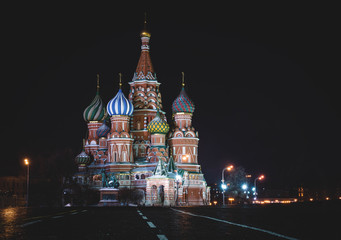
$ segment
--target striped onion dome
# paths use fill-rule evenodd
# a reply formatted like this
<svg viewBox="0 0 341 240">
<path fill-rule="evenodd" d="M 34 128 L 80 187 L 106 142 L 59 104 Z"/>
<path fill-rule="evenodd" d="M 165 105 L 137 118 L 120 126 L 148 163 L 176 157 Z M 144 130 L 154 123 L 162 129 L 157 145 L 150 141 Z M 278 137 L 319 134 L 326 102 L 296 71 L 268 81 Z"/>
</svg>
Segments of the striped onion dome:
<svg viewBox="0 0 341 240">
<path fill-rule="evenodd" d="M 84 150 L 80 153 L 80 154 L 76 156 L 75 160 L 78 165 L 86 165 L 90 164 L 91 160 L 90 156 L 86 154 Z"/>
<path fill-rule="evenodd" d="M 96 132 L 98 137 L 100 138 L 102 137 L 106 137 L 109 132 L 110 132 L 110 128 L 106 125 L 106 120 L 104 120 L 102 124 L 97 130 Z"/>
<path fill-rule="evenodd" d="M 108 102 L 107 107 L 107 111 L 110 116 L 117 115 L 124 115 L 131 116 L 133 112 L 134 108 L 132 103 L 125 97 L 121 89 L 119 89 L 119 90 L 115 97 Z"/>
<path fill-rule="evenodd" d="M 167 133 L 169 130 L 169 126 L 167 122 L 162 119 L 160 115 L 159 110 L 158 110 L 154 119 L 148 124 L 147 129 L 151 134 L 159 133 L 160 134 L 167 134 Z"/>
<path fill-rule="evenodd" d="M 172 111 L 173 113 L 184 112 L 189 113 L 193 113 L 195 109 L 194 103 L 191 100 L 187 95 L 185 91 L 184 87 L 183 87 L 179 95 L 174 101 L 172 105 Z"/>
<path fill-rule="evenodd" d="M 88 122 L 93 121 L 101 121 L 105 119 L 106 117 L 106 113 L 105 108 L 103 105 L 103 103 L 98 91 L 97 89 L 97 93 L 95 97 L 88 107 L 84 110 L 83 115 L 84 120 Z"/>
</svg>

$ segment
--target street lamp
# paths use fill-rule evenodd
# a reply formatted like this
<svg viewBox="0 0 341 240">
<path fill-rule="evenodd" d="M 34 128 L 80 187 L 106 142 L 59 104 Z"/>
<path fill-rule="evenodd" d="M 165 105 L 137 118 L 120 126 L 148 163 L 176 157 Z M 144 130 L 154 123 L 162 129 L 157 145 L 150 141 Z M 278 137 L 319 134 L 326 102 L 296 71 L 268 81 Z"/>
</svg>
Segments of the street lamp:
<svg viewBox="0 0 341 240">
<path fill-rule="evenodd" d="M 230 171 L 235 167 L 232 165 L 231 165 L 227 167 L 222 170 L 222 178 L 221 182 L 222 182 L 221 186 L 223 191 L 222 190 L 223 200 L 223 206 L 225 206 L 225 200 L 224 193 L 227 188 L 227 185 L 225 184 L 224 175 L 225 170 Z"/>
<path fill-rule="evenodd" d="M 180 175 L 176 174 L 176 179 L 177 189 L 176 193 L 177 191 L 176 202 L 177 207 L 178 205 L 178 195 L 179 183 L 182 179 L 182 177 Z"/>
<path fill-rule="evenodd" d="M 24 162 L 27 167 L 27 188 L 26 203 L 27 208 L 29 204 L 28 205 L 29 201 L 28 203 L 29 199 L 29 168 L 30 164 L 28 159 L 26 158 L 25 157 Z"/>
<path fill-rule="evenodd" d="M 242 190 L 246 191 L 248 188 L 247 183 L 246 185 L 245 183 L 241 186 Z"/>
<path fill-rule="evenodd" d="M 257 194 L 258 196 L 257 191 L 256 182 L 257 180 L 261 180 L 265 178 L 265 176 L 263 175 L 258 176 L 260 177 L 255 178 L 254 182 L 254 186 L 252 190 L 254 191 L 254 196 L 255 194 L 254 200 L 258 199 L 257 198 Z"/>
</svg>

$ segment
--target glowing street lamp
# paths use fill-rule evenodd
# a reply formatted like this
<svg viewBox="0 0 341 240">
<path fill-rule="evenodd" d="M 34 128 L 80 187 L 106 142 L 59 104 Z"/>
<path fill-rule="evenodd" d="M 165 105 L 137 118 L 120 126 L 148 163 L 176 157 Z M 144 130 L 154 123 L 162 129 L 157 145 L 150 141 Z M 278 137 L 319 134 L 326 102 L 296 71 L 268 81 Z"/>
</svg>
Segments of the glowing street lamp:
<svg viewBox="0 0 341 240">
<path fill-rule="evenodd" d="M 224 193 L 227 188 L 227 185 L 225 183 L 224 176 L 224 172 L 225 170 L 230 171 L 235 167 L 232 165 L 231 165 L 227 167 L 222 170 L 222 181 L 221 179 L 222 183 L 221 185 L 223 192 L 222 190 L 223 198 L 223 206 L 225 206 L 225 200 Z"/>
<path fill-rule="evenodd" d="M 252 189 L 254 192 L 255 197 L 254 198 L 256 201 L 257 197 L 258 194 L 257 193 L 256 181 L 259 180 L 263 180 L 265 177 L 263 174 L 259 176 L 260 177 L 255 178 L 254 183 L 254 188 Z"/>
<path fill-rule="evenodd" d="M 223 184 L 222 182 L 221 187 L 223 190 L 224 192 L 227 188 L 227 186 L 224 182 Z"/>
<path fill-rule="evenodd" d="M 231 165 L 227 167 L 222 170 L 222 182 L 223 184 L 225 180 L 224 179 L 224 172 L 225 170 L 230 171 L 235 167 L 232 165 Z"/>
<path fill-rule="evenodd" d="M 28 205 L 29 197 L 29 169 L 30 163 L 28 159 L 26 157 L 24 160 L 24 163 L 27 167 L 27 188 L 26 203 L 27 208 L 29 204 Z"/>
<path fill-rule="evenodd" d="M 242 190 L 246 191 L 248 188 L 247 183 L 246 185 L 245 183 L 241 186 Z"/>
</svg>

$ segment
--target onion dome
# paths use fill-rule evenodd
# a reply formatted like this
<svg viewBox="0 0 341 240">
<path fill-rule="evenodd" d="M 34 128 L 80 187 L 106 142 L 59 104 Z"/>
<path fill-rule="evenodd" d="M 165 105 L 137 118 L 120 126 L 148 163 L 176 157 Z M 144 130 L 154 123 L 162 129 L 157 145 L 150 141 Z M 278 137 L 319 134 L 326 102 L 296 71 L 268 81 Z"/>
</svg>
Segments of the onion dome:
<svg viewBox="0 0 341 240">
<path fill-rule="evenodd" d="M 189 113 L 193 113 L 195 109 L 194 103 L 191 100 L 187 95 L 184 88 L 185 84 L 184 83 L 184 73 L 181 74 L 183 74 L 182 85 L 182 89 L 179 95 L 174 101 L 172 105 L 172 111 L 173 113 L 184 112 Z"/>
<path fill-rule="evenodd" d="M 167 134 L 167 133 L 169 130 L 169 126 L 167 122 L 163 119 L 162 119 L 160 115 L 159 111 L 158 109 L 155 118 L 151 121 L 150 122 L 147 127 L 148 131 L 152 134 L 158 133 L 161 134 Z"/>
<path fill-rule="evenodd" d="M 122 86 L 121 79 L 121 74 L 119 74 L 120 76 L 120 88 L 118 92 L 115 97 L 108 102 L 107 107 L 107 111 L 110 116 L 117 115 L 124 115 L 131 116 L 133 112 L 134 108 L 132 103 L 125 97 L 121 89 L 121 84 Z"/>
<path fill-rule="evenodd" d="M 102 137 L 106 137 L 109 132 L 110 132 L 110 128 L 106 125 L 106 121 L 104 120 L 102 124 L 97 130 L 96 132 L 98 137 L 100 138 Z"/>
<path fill-rule="evenodd" d="M 88 107 L 84 110 L 83 115 L 84 120 L 88 122 L 93 121 L 100 121 L 104 120 L 107 114 L 106 113 L 105 108 L 103 105 L 102 99 L 101 98 L 99 94 L 99 76 L 97 73 L 97 92 L 95 97 Z"/>
<path fill-rule="evenodd" d="M 85 143 L 85 139 L 83 139 L 83 148 L 82 152 L 78 155 L 76 156 L 75 161 L 78 165 L 86 165 L 90 164 L 91 160 L 90 156 L 86 154 L 84 149 Z"/>
<path fill-rule="evenodd" d="M 80 154 L 76 156 L 75 160 L 78 165 L 86 165 L 90 164 L 91 160 L 90 156 L 86 154 L 84 150 L 80 153 Z"/>
</svg>

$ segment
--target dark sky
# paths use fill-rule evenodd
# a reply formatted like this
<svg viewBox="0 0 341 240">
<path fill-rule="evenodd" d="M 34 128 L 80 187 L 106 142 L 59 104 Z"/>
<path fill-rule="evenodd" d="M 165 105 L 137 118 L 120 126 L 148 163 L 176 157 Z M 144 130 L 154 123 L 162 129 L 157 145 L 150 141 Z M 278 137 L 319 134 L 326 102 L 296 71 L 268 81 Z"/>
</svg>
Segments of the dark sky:
<svg viewBox="0 0 341 240">
<path fill-rule="evenodd" d="M 118 91 L 118 73 L 122 71 L 125 94 L 129 90 L 127 82 L 131 80 L 140 54 L 140 41 L 139 34 L 143 25 L 144 11 L 148 12 L 148 24 L 151 34 L 151 58 L 160 83 L 164 108 L 170 120 L 172 102 L 180 92 L 181 72 L 185 72 L 186 90 L 196 106 L 192 124 L 200 132 L 199 160 L 208 183 L 220 180 L 222 167 L 230 163 L 243 167 L 251 174 L 265 173 L 268 184 L 274 187 L 305 185 L 341 185 L 339 170 L 340 154 L 340 97 L 338 84 L 340 77 L 336 70 L 339 57 L 336 18 L 333 12 L 334 6 L 295 5 L 249 6 L 204 5 L 193 7 L 177 6 L 131 6 L 126 8 L 118 6 L 40 6 L 9 6 L 4 8 L 1 33 L 2 43 L 2 90 L 2 136 L 3 140 L 0 175 L 16 174 L 23 167 L 19 164 L 24 156 L 35 158 L 44 157 L 67 148 L 78 154 L 87 128 L 81 114 L 95 96 L 97 72 L 101 77 L 101 96 L 106 104 Z"/>
</svg>

